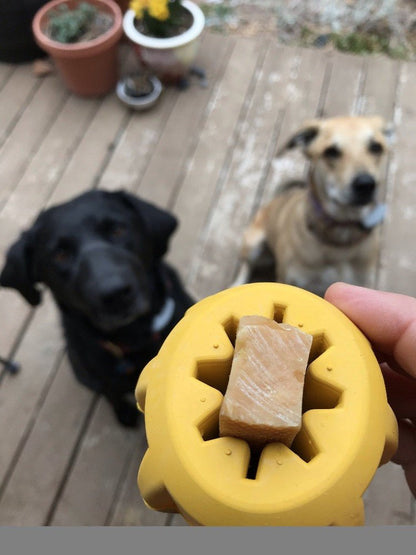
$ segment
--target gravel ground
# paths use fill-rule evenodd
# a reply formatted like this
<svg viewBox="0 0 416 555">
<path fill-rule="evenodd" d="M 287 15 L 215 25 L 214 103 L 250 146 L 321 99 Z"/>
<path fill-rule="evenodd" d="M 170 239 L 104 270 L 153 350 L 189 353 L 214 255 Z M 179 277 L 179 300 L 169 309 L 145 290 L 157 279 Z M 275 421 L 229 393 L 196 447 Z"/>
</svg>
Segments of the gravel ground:
<svg viewBox="0 0 416 555">
<path fill-rule="evenodd" d="M 366 51 L 381 51 L 394 57 L 416 59 L 416 0 L 226 0 L 198 0 L 206 13 L 208 26 L 222 32 L 250 36 L 265 34 L 277 37 L 280 42 L 287 44 L 298 44 L 320 46 L 335 46 L 358 53 Z"/>
</svg>

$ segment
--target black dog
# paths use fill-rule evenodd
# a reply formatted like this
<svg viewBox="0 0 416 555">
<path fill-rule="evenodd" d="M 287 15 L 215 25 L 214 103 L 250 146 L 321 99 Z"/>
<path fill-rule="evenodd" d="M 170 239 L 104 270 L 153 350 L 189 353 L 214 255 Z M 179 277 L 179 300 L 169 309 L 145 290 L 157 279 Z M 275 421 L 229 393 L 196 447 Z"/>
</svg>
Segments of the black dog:
<svg viewBox="0 0 416 555">
<path fill-rule="evenodd" d="M 137 408 L 127 397 L 133 392 L 140 372 L 149 360 L 154 357 L 172 328 L 182 317 L 193 301 L 184 290 L 175 271 L 161 259 L 167 250 L 169 238 L 177 226 L 177 220 L 170 214 L 126 192 L 107 192 L 94 190 L 81 195 L 68 202 L 48 209 L 40 214 L 31 228 L 23 233 L 8 251 L 6 262 L 0 277 L 1 285 L 17 289 L 31 305 L 38 305 L 42 299 L 38 284 L 42 283 L 50 289 L 60 310 L 70 360 L 76 376 L 81 383 L 106 397 L 112 405 L 120 423 L 131 427 L 137 425 L 138 415 Z"/>
</svg>

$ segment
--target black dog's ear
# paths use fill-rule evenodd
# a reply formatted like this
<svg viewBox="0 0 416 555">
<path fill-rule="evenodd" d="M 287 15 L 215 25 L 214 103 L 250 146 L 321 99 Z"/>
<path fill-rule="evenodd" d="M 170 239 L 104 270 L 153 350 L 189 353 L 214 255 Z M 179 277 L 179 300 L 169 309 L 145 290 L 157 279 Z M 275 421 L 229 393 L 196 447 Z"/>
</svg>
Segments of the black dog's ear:
<svg viewBox="0 0 416 555">
<path fill-rule="evenodd" d="M 31 231 L 24 231 L 20 237 L 9 249 L 6 256 L 6 261 L 0 275 L 0 285 L 15 289 L 20 292 L 27 302 L 34 306 L 38 305 L 41 301 L 41 294 L 39 290 L 35 288 L 35 284 L 33 276 L 32 263 L 33 235 Z"/>
<path fill-rule="evenodd" d="M 312 120 L 305 123 L 303 127 L 291 137 L 281 150 L 278 151 L 276 155 L 278 156 L 282 154 L 286 150 L 301 146 L 301 147 L 306 148 L 319 133 L 320 127 L 318 120 Z"/>
<path fill-rule="evenodd" d="M 125 191 L 119 191 L 112 193 L 119 197 L 125 205 L 134 210 L 137 215 L 140 219 L 152 241 L 156 257 L 162 257 L 167 251 L 169 239 L 172 234 L 175 230 L 178 224 L 176 217 L 164 210 Z"/>
</svg>

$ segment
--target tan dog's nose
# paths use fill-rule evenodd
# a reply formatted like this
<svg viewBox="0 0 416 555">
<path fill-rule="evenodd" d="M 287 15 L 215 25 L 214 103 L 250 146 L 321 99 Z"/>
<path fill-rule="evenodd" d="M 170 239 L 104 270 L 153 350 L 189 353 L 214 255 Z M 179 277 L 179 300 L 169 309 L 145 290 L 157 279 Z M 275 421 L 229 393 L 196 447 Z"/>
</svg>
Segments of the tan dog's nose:
<svg viewBox="0 0 416 555">
<path fill-rule="evenodd" d="M 356 176 L 353 181 L 351 187 L 352 187 L 353 201 L 354 205 L 365 205 L 369 203 L 373 200 L 376 187 L 376 182 L 373 176 L 367 173 L 361 173 Z"/>
</svg>

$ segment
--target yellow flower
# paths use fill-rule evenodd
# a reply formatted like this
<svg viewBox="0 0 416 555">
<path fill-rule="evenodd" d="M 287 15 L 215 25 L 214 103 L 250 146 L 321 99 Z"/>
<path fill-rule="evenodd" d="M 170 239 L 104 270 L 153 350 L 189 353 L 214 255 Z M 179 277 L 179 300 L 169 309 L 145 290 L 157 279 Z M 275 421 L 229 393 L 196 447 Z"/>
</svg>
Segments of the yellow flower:
<svg viewBox="0 0 416 555">
<path fill-rule="evenodd" d="M 169 16 L 168 0 L 149 0 L 148 12 L 150 16 L 161 21 L 165 21 Z"/>
<path fill-rule="evenodd" d="M 144 10 L 148 8 L 149 0 L 131 0 L 129 6 L 129 8 L 135 12 L 137 18 L 142 18 Z"/>
</svg>

